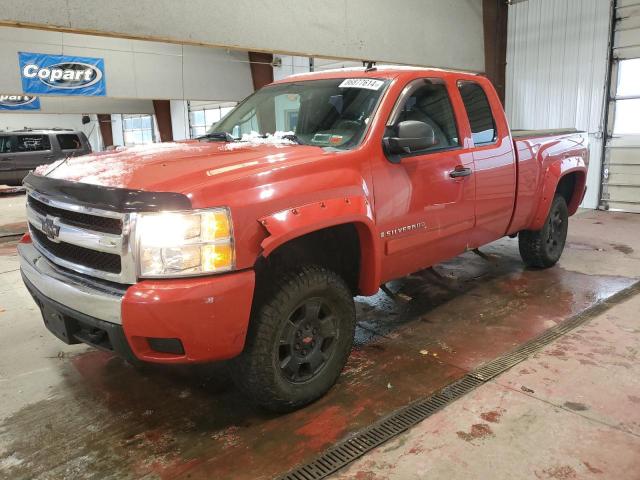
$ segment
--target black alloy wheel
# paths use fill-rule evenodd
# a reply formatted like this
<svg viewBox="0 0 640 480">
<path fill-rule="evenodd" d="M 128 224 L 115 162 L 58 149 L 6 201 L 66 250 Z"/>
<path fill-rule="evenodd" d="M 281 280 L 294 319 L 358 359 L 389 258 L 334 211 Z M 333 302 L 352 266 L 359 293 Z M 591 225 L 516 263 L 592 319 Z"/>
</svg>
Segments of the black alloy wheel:
<svg viewBox="0 0 640 480">
<path fill-rule="evenodd" d="M 288 412 L 309 404 L 323 395 L 335 384 L 349 356 L 353 342 L 355 327 L 355 308 L 352 292 L 340 275 L 322 266 L 314 265 L 303 265 L 292 271 L 276 274 L 272 277 L 263 278 L 257 286 L 257 303 L 254 307 L 244 350 L 232 363 L 234 383 L 256 403 L 270 410 L 278 412 Z"/>
<path fill-rule="evenodd" d="M 530 230 L 520 231 L 518 237 L 520 254 L 524 262 L 528 266 L 538 268 L 548 268 L 554 265 L 559 259 L 564 249 L 568 230 L 568 208 L 565 200 L 561 195 L 556 195 L 553 200 L 546 220 L 542 229 L 535 231 Z"/>
<path fill-rule="evenodd" d="M 291 382 L 305 382 L 317 375 L 324 367 L 334 352 L 338 333 L 335 316 L 330 307 L 322 298 L 315 297 L 303 301 L 292 313 L 283 326 L 280 337 L 280 343 L 277 355 L 282 375 Z"/>
</svg>

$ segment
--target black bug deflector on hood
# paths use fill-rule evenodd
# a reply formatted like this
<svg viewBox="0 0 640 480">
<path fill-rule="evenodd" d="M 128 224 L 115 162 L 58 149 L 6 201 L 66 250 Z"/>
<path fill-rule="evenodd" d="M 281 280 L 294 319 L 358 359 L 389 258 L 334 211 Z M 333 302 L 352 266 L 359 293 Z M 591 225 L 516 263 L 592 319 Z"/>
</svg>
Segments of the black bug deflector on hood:
<svg viewBox="0 0 640 480">
<path fill-rule="evenodd" d="M 24 185 L 59 201 L 80 206 L 123 213 L 132 212 L 145 212 L 187 210 L 193 208 L 190 200 L 185 194 L 170 192 L 151 192 L 139 190 L 109 187 L 46 177 L 31 173 L 24 179 Z"/>
</svg>

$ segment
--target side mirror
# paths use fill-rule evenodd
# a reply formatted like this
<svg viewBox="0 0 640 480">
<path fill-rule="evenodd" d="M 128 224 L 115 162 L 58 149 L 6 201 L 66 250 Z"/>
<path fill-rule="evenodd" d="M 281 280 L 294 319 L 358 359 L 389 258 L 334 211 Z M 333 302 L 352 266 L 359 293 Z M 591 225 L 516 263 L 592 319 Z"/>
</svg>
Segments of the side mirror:
<svg viewBox="0 0 640 480">
<path fill-rule="evenodd" d="M 395 129 L 395 136 L 391 136 L 385 137 L 383 141 L 387 153 L 393 155 L 408 154 L 434 146 L 438 143 L 436 138 L 434 129 L 426 123 L 413 120 L 407 120 L 399 123 Z"/>
<path fill-rule="evenodd" d="M 89 124 L 91 121 L 90 116 L 88 115 L 83 115 L 81 121 L 83 125 Z"/>
</svg>

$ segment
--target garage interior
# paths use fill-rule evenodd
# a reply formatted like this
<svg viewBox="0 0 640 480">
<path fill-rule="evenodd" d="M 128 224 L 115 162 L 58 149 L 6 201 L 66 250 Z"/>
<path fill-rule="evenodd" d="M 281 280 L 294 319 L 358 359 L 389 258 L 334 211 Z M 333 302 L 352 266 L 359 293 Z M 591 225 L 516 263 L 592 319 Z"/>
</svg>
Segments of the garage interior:
<svg viewBox="0 0 640 480">
<path fill-rule="evenodd" d="M 577 129 L 589 138 L 589 161 L 585 195 L 576 214 L 570 218 L 564 253 L 554 268 L 525 268 L 519 256 L 518 238 L 506 238 L 383 285 L 374 296 L 356 296 L 356 341 L 338 383 L 322 398 L 292 413 L 277 414 L 255 406 L 232 384 L 226 362 L 194 365 L 133 365 L 110 352 L 83 345 L 64 345 L 44 328 L 40 310 L 22 282 L 17 247 L 27 228 L 25 189 L 19 185 L 0 186 L 0 479 L 202 478 L 315 480 L 319 479 L 526 478 L 640 478 L 640 56 L 640 3 L 636 0 L 431 0 L 398 2 L 338 0 L 320 3 L 271 0 L 258 5 L 242 0 L 232 8 L 220 2 L 124 2 L 23 2 L 8 0 L 0 11 L 0 99 L 27 95 L 18 61 L 20 52 L 104 59 L 105 96 L 38 93 L 38 109 L 0 101 L 0 135 L 37 136 L 41 131 L 84 133 L 94 153 L 149 148 L 158 143 L 190 140 L 202 136 L 254 91 L 292 75 L 385 64 L 476 72 L 492 81 L 512 130 Z M 285 118 L 286 130 L 295 130 L 296 111 Z"/>
</svg>

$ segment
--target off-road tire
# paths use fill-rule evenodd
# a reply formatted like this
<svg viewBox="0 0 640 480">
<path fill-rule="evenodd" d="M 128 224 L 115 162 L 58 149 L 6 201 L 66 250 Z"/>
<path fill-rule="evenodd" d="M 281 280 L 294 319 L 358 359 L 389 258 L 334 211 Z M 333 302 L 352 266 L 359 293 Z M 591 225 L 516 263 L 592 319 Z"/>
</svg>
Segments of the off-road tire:
<svg viewBox="0 0 640 480">
<path fill-rule="evenodd" d="M 527 266 L 537 268 L 548 268 L 554 265 L 559 259 L 564 249 L 568 227 L 568 210 L 565 199 L 562 196 L 556 195 L 553 200 L 546 220 L 542 229 L 537 231 L 521 231 L 518 236 L 519 238 L 519 250 L 522 259 Z"/>
<path fill-rule="evenodd" d="M 355 326 L 355 309 L 351 291 L 341 277 L 328 269 L 318 266 L 303 266 L 292 272 L 283 274 L 271 284 L 258 287 L 268 289 L 265 294 L 255 296 L 260 300 L 253 312 L 244 350 L 231 364 L 232 377 L 236 386 L 256 403 L 271 411 L 286 412 L 297 409 L 314 401 L 326 393 L 336 382 L 349 356 L 353 342 Z M 335 326 L 335 344 L 323 366 L 306 381 L 287 377 L 288 373 L 281 365 L 287 361 L 280 358 L 289 347 L 284 346 L 283 336 L 297 339 L 298 329 L 292 336 L 287 334 L 291 327 L 307 321 L 306 310 L 309 303 L 321 302 L 322 308 L 331 313 L 331 325 Z M 304 314 L 297 323 L 290 319 L 299 312 L 301 307 Z M 330 315 L 325 315 L 321 322 Z"/>
</svg>

